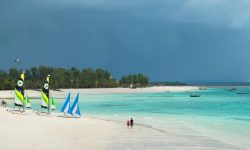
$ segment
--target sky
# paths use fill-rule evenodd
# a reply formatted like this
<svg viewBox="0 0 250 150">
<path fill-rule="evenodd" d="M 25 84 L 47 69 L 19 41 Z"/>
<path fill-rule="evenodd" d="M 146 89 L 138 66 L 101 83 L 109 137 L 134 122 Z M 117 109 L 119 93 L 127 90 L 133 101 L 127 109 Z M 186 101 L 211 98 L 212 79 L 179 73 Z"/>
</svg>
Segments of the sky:
<svg viewBox="0 0 250 150">
<path fill-rule="evenodd" d="M 76 67 L 80 69 L 89 67 L 106 69 L 113 73 L 114 77 L 119 78 L 123 75 L 131 73 L 143 73 L 149 76 L 152 81 L 213 82 L 243 82 L 250 81 L 250 0 L 20 0 L 0 0 L 0 69 L 7 70 L 11 67 L 17 67 L 13 59 L 20 58 L 23 69 L 33 66 L 45 65 L 55 67 Z"/>
</svg>

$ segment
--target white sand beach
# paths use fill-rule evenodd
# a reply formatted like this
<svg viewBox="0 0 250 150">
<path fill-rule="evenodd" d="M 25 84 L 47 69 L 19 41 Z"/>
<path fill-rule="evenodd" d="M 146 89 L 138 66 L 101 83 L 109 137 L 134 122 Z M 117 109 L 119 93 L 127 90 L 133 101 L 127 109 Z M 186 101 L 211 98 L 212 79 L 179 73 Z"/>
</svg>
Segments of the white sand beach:
<svg viewBox="0 0 250 150">
<path fill-rule="evenodd" d="M 168 129 L 167 131 L 163 131 L 152 128 L 134 124 L 136 125 L 132 128 L 127 128 L 124 122 L 115 122 L 89 118 L 72 119 L 56 117 L 38 116 L 34 113 L 30 112 L 26 112 L 26 115 L 14 114 L 5 110 L 7 109 L 1 108 L 0 111 L 0 133 L 1 149 L 15 150 L 20 149 L 32 150 L 34 149 L 41 150 L 45 149 L 49 150 L 60 149 L 64 150 L 73 149 L 80 150 L 84 149 L 91 150 L 118 150 L 116 149 L 124 150 L 135 149 L 148 150 L 157 149 L 161 150 L 170 149 L 183 149 L 187 150 L 200 149 L 222 150 L 220 149 L 235 149 L 235 147 L 213 139 L 204 136 L 180 124 L 173 122 L 169 122 Z"/>
</svg>

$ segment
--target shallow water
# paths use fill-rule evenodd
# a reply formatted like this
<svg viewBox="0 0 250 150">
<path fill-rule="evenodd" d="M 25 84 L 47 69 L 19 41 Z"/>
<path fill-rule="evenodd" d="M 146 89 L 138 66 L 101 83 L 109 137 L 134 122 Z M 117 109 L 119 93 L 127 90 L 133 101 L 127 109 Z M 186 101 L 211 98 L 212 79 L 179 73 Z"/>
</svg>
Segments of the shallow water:
<svg viewBox="0 0 250 150">
<path fill-rule="evenodd" d="M 195 91 L 194 93 L 199 93 L 202 97 L 190 97 L 191 93 L 185 92 L 172 92 L 158 93 L 136 94 L 108 94 L 86 95 L 80 95 L 80 108 L 83 116 L 95 117 L 124 122 L 131 117 L 133 117 L 136 123 L 163 131 L 167 131 L 171 125 L 173 127 L 177 125 L 183 125 L 192 129 L 202 134 L 230 144 L 241 146 L 246 148 L 250 148 L 250 94 L 236 94 L 239 92 L 250 92 L 250 87 L 237 87 L 237 91 L 229 91 L 224 89 L 228 87 L 223 87 L 219 88 L 211 88 L 204 90 Z M 61 108 L 63 104 L 64 100 L 57 100 L 57 108 Z M 33 107 L 39 109 L 39 101 L 33 101 Z M 73 102 L 74 97 L 72 97 Z"/>
</svg>

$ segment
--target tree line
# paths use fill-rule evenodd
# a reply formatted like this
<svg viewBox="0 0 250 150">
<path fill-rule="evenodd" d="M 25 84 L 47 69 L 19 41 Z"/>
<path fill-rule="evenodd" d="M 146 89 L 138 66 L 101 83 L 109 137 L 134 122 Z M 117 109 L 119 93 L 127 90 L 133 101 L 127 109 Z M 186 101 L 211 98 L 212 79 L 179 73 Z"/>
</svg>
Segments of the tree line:
<svg viewBox="0 0 250 150">
<path fill-rule="evenodd" d="M 121 78 L 121 80 L 116 80 L 108 70 L 87 68 L 82 70 L 80 70 L 74 67 L 70 68 L 59 68 L 43 66 L 33 67 L 25 70 L 25 89 L 41 89 L 43 82 L 48 74 L 52 75 L 51 76 L 50 81 L 50 89 L 71 88 L 101 88 L 124 87 L 129 87 L 132 85 L 136 85 L 136 87 L 143 87 L 147 86 L 149 82 L 149 78 L 145 75 L 141 74 L 133 74 L 127 75 Z M 17 77 L 19 77 L 22 71 L 15 68 L 12 68 L 7 71 L 0 70 L 0 90 L 10 90 L 14 89 L 17 81 Z"/>
<path fill-rule="evenodd" d="M 130 74 L 121 78 L 120 83 L 121 86 L 124 87 L 130 87 L 134 88 L 139 87 L 146 87 L 148 85 L 149 79 L 148 77 L 140 73 L 138 74 Z"/>
</svg>

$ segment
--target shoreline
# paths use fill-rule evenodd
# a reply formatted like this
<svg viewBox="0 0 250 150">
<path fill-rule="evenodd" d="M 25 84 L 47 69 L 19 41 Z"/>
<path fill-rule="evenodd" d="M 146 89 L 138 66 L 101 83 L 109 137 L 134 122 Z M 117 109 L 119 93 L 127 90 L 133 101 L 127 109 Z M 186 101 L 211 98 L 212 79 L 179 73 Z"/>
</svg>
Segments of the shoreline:
<svg viewBox="0 0 250 150">
<path fill-rule="evenodd" d="M 152 93 L 171 92 L 183 92 L 188 91 L 199 90 L 199 87 L 197 86 L 156 86 L 154 87 L 138 88 L 134 89 L 126 88 L 103 88 L 83 89 L 64 89 L 54 90 L 50 90 L 50 93 L 53 97 L 61 99 L 65 98 L 70 91 L 73 94 L 77 94 L 78 92 L 82 95 L 95 94 L 129 94 L 148 93 Z M 0 99 L 14 99 L 14 90 L 2 90 L 4 91 L 0 91 Z M 41 98 L 41 92 L 38 90 L 26 90 L 26 92 L 29 96 L 30 98 L 39 99 Z"/>
</svg>

